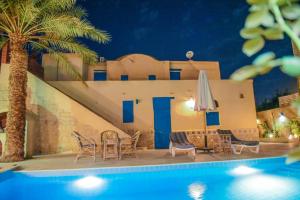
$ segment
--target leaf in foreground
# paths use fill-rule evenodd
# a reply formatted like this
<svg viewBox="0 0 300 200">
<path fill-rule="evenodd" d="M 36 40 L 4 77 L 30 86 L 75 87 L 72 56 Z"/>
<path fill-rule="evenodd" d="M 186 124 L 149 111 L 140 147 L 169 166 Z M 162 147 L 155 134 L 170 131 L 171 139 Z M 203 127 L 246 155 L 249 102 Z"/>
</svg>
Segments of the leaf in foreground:
<svg viewBox="0 0 300 200">
<path fill-rule="evenodd" d="M 265 53 L 264 53 L 258 56 L 253 62 L 254 65 L 263 65 L 272 60 L 275 59 L 276 56 L 275 55 L 273 52 L 267 52 Z"/>
<path fill-rule="evenodd" d="M 256 28 L 244 28 L 240 31 L 240 35 L 245 39 L 251 39 L 255 38 L 259 36 L 263 33 L 263 29 L 259 27 L 254 27 Z"/>
<path fill-rule="evenodd" d="M 246 65 L 248 66 L 245 66 L 241 68 L 236 71 L 231 75 L 231 79 L 237 81 L 242 81 L 247 79 L 252 78 L 258 74 L 255 66 L 251 65 Z"/>
<path fill-rule="evenodd" d="M 300 75 L 300 57 L 288 56 L 286 56 L 281 59 L 282 62 L 281 71 L 291 76 L 295 77 L 299 77 Z"/>
<path fill-rule="evenodd" d="M 250 40 L 248 40 L 246 41 L 243 46 L 243 49 L 242 49 L 244 53 L 248 56 L 252 56 L 253 55 L 259 51 L 263 48 L 265 43 L 264 39 L 261 36 Z"/>
<path fill-rule="evenodd" d="M 270 28 L 264 31 L 264 33 L 263 33 L 265 37 L 269 40 L 280 40 L 284 38 L 284 35 L 281 29 L 276 27 L 274 28 Z"/>
</svg>

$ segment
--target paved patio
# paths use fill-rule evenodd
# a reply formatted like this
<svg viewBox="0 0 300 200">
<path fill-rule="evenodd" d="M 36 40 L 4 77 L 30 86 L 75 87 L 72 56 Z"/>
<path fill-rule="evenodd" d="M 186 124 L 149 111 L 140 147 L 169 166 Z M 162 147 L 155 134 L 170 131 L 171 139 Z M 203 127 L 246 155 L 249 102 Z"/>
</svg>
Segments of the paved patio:
<svg viewBox="0 0 300 200">
<path fill-rule="evenodd" d="M 167 150 L 140 150 L 137 154 L 137 158 L 131 158 L 129 157 L 122 160 L 109 160 L 103 161 L 99 156 L 95 162 L 90 158 L 84 158 L 80 159 L 77 163 L 74 162 L 75 154 L 61 155 L 37 156 L 32 159 L 17 163 L 20 167 L 19 166 L 19 170 L 42 170 L 65 169 L 90 168 L 112 167 L 125 166 L 154 165 L 161 164 L 183 163 L 186 162 L 204 162 L 211 161 L 232 160 L 239 159 L 258 158 L 280 156 L 287 154 L 289 150 L 295 147 L 291 144 L 280 144 L 262 143 L 261 146 L 260 153 L 256 154 L 246 151 L 239 155 L 219 153 L 218 154 L 210 153 L 211 154 L 203 153 L 198 153 L 195 161 L 190 158 L 185 154 L 180 154 L 173 159 Z M 12 163 L 1 163 L 0 166 L 4 168 L 8 167 L 12 165 Z"/>
</svg>

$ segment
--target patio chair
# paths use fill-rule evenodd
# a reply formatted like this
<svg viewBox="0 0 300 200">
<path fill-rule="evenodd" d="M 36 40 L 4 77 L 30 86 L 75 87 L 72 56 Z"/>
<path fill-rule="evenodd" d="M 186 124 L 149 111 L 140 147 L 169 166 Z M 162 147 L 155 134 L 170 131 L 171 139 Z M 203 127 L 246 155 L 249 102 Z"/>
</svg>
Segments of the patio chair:
<svg viewBox="0 0 300 200">
<path fill-rule="evenodd" d="M 190 143 L 197 149 L 203 149 L 205 146 L 204 134 L 200 132 L 195 132 L 197 131 L 193 132 L 192 132 L 187 135 L 187 138 Z"/>
<path fill-rule="evenodd" d="M 142 133 L 140 131 L 136 131 L 132 136 L 131 138 L 125 139 L 125 138 L 120 141 L 119 150 L 119 159 L 122 159 L 122 156 L 125 155 L 132 155 L 136 157 L 136 150 L 137 144 Z"/>
<path fill-rule="evenodd" d="M 223 151 L 225 153 L 230 153 L 231 155 L 232 151 L 232 146 L 231 135 L 227 134 L 219 134 L 220 139 L 220 143 L 221 151 Z"/>
<path fill-rule="evenodd" d="M 242 140 L 238 138 L 233 134 L 231 130 L 222 130 L 218 129 L 217 132 L 220 134 L 226 134 L 231 136 L 231 147 L 234 154 L 241 154 L 244 149 L 248 149 L 250 151 L 254 153 L 259 153 L 259 141 L 250 141 Z"/>
<path fill-rule="evenodd" d="M 106 130 L 101 133 L 101 140 L 102 152 L 103 160 L 107 159 L 108 158 L 119 158 L 118 145 L 119 147 L 119 137 L 117 132 L 113 130 Z"/>
<path fill-rule="evenodd" d="M 223 143 L 222 141 L 222 137 L 221 139 L 220 135 L 216 134 L 214 135 L 213 136 L 211 140 L 212 140 L 212 146 L 214 153 L 218 153 L 223 151 L 224 149 L 222 143 Z"/>
<path fill-rule="evenodd" d="M 96 150 L 97 146 L 95 140 L 91 138 L 87 138 L 78 133 L 79 132 L 73 131 L 72 135 L 76 140 L 79 147 L 79 151 L 75 159 L 75 163 L 76 162 L 80 159 L 79 158 L 84 156 L 85 155 L 93 157 L 94 161 L 96 160 Z"/>
<path fill-rule="evenodd" d="M 176 156 L 176 152 L 179 151 L 188 152 L 195 160 L 196 149 L 195 151 L 195 146 L 189 142 L 185 133 L 183 132 L 177 132 L 175 133 L 171 133 L 170 138 L 170 143 L 169 148 L 170 152 L 172 155 L 172 157 L 174 157 Z"/>
</svg>

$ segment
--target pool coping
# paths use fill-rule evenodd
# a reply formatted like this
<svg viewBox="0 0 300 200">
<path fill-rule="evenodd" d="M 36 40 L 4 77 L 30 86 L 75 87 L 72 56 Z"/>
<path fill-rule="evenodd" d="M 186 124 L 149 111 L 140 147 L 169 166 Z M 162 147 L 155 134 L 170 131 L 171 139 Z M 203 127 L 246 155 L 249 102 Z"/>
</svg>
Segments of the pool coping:
<svg viewBox="0 0 300 200">
<path fill-rule="evenodd" d="M 283 156 L 278 156 L 259 158 L 248 158 L 232 160 L 213 161 L 197 162 L 185 162 L 181 163 L 161 164 L 149 165 L 129 166 L 107 167 L 80 168 L 76 169 L 62 169 L 30 170 L 26 170 L 14 171 L 15 173 L 22 174 L 28 174 L 35 175 L 33 174 L 42 175 L 53 175 L 59 176 L 64 175 L 64 172 L 68 172 L 65 175 L 75 175 L 87 173 L 92 171 L 94 172 L 106 174 L 113 173 L 139 172 L 144 171 L 148 171 L 160 169 L 174 169 L 177 167 L 181 167 L 181 168 L 202 166 L 206 165 L 223 164 L 221 163 L 227 164 L 238 163 L 242 161 L 259 161 L 271 159 L 275 159 L 286 158 L 287 155 L 281 155 Z"/>
<path fill-rule="evenodd" d="M 19 167 L 19 165 L 17 164 L 12 164 L 11 166 L 7 166 L 7 167 L 0 168 L 0 174 L 4 173 L 8 171 L 13 171 Z"/>
</svg>

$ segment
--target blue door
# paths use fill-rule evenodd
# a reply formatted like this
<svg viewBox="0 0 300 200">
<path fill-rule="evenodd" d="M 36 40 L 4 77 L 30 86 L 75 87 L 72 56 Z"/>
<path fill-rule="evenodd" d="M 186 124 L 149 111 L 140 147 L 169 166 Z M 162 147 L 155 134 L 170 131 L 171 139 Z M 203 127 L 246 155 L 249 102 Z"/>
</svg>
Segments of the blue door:
<svg viewBox="0 0 300 200">
<path fill-rule="evenodd" d="M 154 118 L 155 144 L 155 148 L 158 149 L 165 149 L 169 147 L 169 138 L 171 131 L 171 114 L 170 110 L 171 106 L 170 104 L 171 98 L 169 97 L 154 97 L 153 100 Z"/>
</svg>

